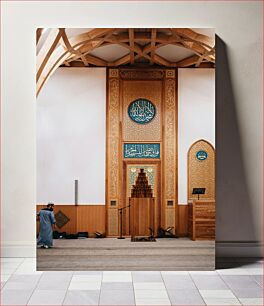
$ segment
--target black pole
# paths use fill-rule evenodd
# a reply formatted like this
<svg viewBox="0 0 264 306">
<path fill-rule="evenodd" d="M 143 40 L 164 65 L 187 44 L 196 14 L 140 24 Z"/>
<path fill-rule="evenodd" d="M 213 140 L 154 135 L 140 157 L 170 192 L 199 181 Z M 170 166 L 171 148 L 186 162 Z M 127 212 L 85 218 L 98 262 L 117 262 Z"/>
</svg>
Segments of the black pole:
<svg viewBox="0 0 264 306">
<path fill-rule="evenodd" d="M 126 238 L 122 236 L 122 217 L 123 209 L 129 208 L 130 211 L 130 206 L 132 205 L 129 205 L 118 209 L 120 212 L 120 236 L 116 239 L 124 239 Z M 129 222 L 129 226 L 130 228 L 130 224 Z"/>
</svg>

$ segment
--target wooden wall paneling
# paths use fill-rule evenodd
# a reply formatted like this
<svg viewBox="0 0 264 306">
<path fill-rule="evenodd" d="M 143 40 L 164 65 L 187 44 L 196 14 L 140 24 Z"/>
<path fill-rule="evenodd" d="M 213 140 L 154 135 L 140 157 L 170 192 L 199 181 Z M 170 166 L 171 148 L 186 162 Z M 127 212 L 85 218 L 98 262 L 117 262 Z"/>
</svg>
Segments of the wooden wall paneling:
<svg viewBox="0 0 264 306">
<path fill-rule="evenodd" d="M 76 225 L 77 214 L 76 207 L 75 205 L 55 205 L 54 208 L 54 214 L 55 214 L 59 211 L 60 211 L 66 215 L 70 220 L 70 221 L 61 228 L 56 227 L 58 228 L 56 230 L 60 232 L 75 233 L 76 233 L 77 228 Z M 42 208 L 46 207 L 46 205 L 37 205 L 37 211 L 38 211 Z M 39 228 L 40 227 L 37 227 L 37 232 Z"/>
<path fill-rule="evenodd" d="M 77 232 L 81 232 L 88 231 L 89 235 L 92 234 L 97 231 L 103 233 L 107 232 L 106 231 L 105 222 L 105 214 L 106 212 L 105 205 L 78 205 L 77 208 Z"/>
<path fill-rule="evenodd" d="M 75 233 L 82 231 L 86 231 L 90 233 L 94 233 L 95 231 L 104 232 L 106 231 L 105 220 L 105 216 L 106 210 L 105 205 L 77 205 L 79 206 L 71 205 L 55 205 L 54 210 L 55 215 L 58 211 L 62 211 L 70 220 L 68 223 L 61 228 L 55 229 L 60 232 Z M 37 205 L 37 211 L 47 206 L 45 205 Z M 37 222 L 37 234 L 39 230 L 39 222 Z"/>
<path fill-rule="evenodd" d="M 179 237 L 183 237 L 188 236 L 188 205 L 178 205 L 178 235 Z"/>
</svg>

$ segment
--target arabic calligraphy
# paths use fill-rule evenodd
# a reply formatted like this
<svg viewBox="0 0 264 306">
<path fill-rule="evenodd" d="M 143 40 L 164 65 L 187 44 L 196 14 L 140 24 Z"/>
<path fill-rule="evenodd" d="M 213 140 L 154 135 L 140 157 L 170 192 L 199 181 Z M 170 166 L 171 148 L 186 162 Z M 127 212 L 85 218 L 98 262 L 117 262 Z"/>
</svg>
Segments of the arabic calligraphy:
<svg viewBox="0 0 264 306">
<path fill-rule="evenodd" d="M 160 144 L 130 144 L 126 143 L 125 145 L 124 143 L 124 158 L 160 158 Z"/>
<path fill-rule="evenodd" d="M 130 104 L 128 108 L 128 114 L 131 119 L 132 120 L 137 123 L 141 124 L 145 124 L 150 122 L 155 116 L 156 111 L 155 107 L 153 103 L 146 99 L 137 99 Z"/>
<path fill-rule="evenodd" d="M 207 152 L 203 150 L 201 150 L 196 153 L 196 158 L 201 161 L 206 160 L 208 156 Z"/>
</svg>

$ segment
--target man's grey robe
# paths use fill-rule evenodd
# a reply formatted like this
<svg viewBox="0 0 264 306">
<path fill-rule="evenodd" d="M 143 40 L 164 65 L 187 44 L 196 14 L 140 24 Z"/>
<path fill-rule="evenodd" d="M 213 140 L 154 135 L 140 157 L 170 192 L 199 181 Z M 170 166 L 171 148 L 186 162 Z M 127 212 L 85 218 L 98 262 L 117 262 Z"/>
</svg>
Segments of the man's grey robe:
<svg viewBox="0 0 264 306">
<path fill-rule="evenodd" d="M 53 246 L 53 230 L 52 225 L 56 223 L 53 211 L 47 210 L 40 210 L 38 214 L 40 221 L 39 233 L 37 245 L 46 245 L 50 247 Z"/>
</svg>

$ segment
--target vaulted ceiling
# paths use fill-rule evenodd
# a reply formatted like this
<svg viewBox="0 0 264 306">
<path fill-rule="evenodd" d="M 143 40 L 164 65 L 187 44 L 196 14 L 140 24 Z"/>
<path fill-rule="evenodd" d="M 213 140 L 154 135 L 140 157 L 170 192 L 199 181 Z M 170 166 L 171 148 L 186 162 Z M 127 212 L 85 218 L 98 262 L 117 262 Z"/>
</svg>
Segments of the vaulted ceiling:
<svg viewBox="0 0 264 306">
<path fill-rule="evenodd" d="M 184 67 L 194 67 L 198 68 L 209 67 L 214 67 L 215 59 L 215 43 L 213 30 L 209 29 L 169 28 L 129 28 L 113 29 L 107 28 L 85 29 L 73 29 L 58 28 L 54 29 L 37 29 L 37 70 L 36 74 L 37 86 L 37 95 L 45 83 L 58 67 L 62 66 L 69 67 L 115 67 L 122 66 L 143 67 L 147 66 Z"/>
</svg>

